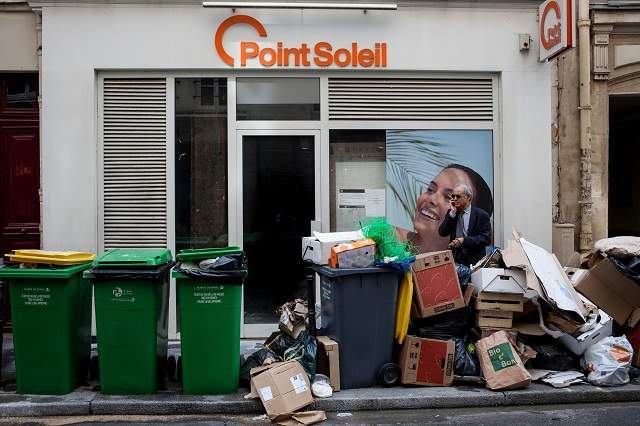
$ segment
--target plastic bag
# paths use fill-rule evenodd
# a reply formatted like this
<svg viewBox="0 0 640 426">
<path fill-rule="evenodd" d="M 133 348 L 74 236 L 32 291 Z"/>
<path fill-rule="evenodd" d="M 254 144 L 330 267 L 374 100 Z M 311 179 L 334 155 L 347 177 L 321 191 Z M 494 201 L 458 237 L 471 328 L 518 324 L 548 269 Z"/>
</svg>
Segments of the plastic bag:
<svg viewBox="0 0 640 426">
<path fill-rule="evenodd" d="M 460 376 L 479 376 L 480 373 L 479 364 L 475 350 L 475 346 L 466 335 L 464 338 L 454 338 L 455 348 L 454 373 Z"/>
<path fill-rule="evenodd" d="M 595 385 L 606 386 L 617 386 L 626 384 L 630 381 L 629 372 L 630 364 L 633 354 L 633 349 L 625 336 L 618 337 L 608 337 L 601 340 L 588 348 L 583 355 L 581 362 L 582 367 L 589 373 L 587 378 L 589 382 Z"/>
<path fill-rule="evenodd" d="M 472 273 L 470 268 L 464 265 L 456 263 L 456 270 L 462 293 L 464 293 L 471 279 L 471 275 Z"/>
<path fill-rule="evenodd" d="M 412 320 L 412 326 L 410 329 L 409 334 L 415 335 L 419 337 L 443 340 L 449 340 L 456 337 L 460 338 L 466 335 L 469 329 L 469 321 L 470 313 L 469 308 L 465 307 L 453 311 L 422 319 L 416 319 Z"/>
<path fill-rule="evenodd" d="M 261 366 L 265 364 L 270 364 L 277 361 L 277 357 L 272 351 L 263 348 L 257 351 L 252 354 L 245 360 L 240 369 L 240 385 L 248 387 L 251 378 L 250 373 L 250 369 Z"/>
<path fill-rule="evenodd" d="M 332 396 L 333 392 L 330 382 L 330 378 L 325 375 L 321 374 L 317 374 L 315 377 L 311 387 L 312 392 L 315 397 L 326 398 Z"/>
<path fill-rule="evenodd" d="M 209 259 L 201 261 L 197 264 L 190 262 L 181 262 L 176 265 L 176 270 L 181 273 L 191 278 L 211 280 L 221 284 L 242 285 L 248 273 L 247 268 L 247 259 L 244 253 L 221 256 L 215 259 Z"/>
<path fill-rule="evenodd" d="M 640 284 L 640 256 L 637 256 L 625 259 L 613 257 L 610 256 L 609 259 L 615 264 L 619 271 L 629 278 L 634 281 L 638 284 Z"/>
<path fill-rule="evenodd" d="M 265 342 L 264 347 L 278 356 L 280 361 L 297 360 L 302 366 L 312 382 L 315 377 L 316 371 L 316 365 L 317 343 L 316 339 L 305 330 L 300 333 L 297 339 L 294 339 L 290 336 L 284 333 L 278 332 L 273 333 Z"/>
</svg>

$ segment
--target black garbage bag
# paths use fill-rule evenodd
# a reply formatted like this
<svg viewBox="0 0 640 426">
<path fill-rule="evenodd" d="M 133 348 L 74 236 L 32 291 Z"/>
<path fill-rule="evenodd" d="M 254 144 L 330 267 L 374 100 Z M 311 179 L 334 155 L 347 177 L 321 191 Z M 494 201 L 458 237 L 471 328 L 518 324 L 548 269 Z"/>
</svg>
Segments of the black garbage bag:
<svg viewBox="0 0 640 426">
<path fill-rule="evenodd" d="M 317 343 L 316 339 L 305 330 L 299 333 L 297 340 L 284 333 L 274 332 L 265 342 L 264 347 L 277 355 L 281 361 L 298 360 L 313 383 L 316 372 L 316 365 Z"/>
<path fill-rule="evenodd" d="M 231 284 L 242 285 L 247 275 L 247 259 L 244 253 L 237 253 L 218 257 L 215 261 L 207 265 L 206 268 L 201 268 L 198 264 L 190 262 L 181 262 L 176 265 L 176 270 L 181 273 L 191 278 L 204 279 L 222 284 Z"/>
<path fill-rule="evenodd" d="M 462 292 L 464 293 L 471 279 L 471 275 L 472 273 L 470 268 L 464 265 L 456 263 L 456 270 Z"/>
<path fill-rule="evenodd" d="M 454 338 L 455 348 L 454 373 L 460 376 L 479 376 L 480 374 L 479 361 L 475 349 L 475 345 L 470 340 L 468 336 L 464 336 L 463 338 Z"/>
<path fill-rule="evenodd" d="M 240 387 L 249 387 L 250 379 L 250 370 L 256 367 L 262 366 L 266 360 L 270 358 L 276 362 L 278 358 L 274 353 L 267 349 L 264 348 L 257 351 L 252 354 L 245 360 L 240 369 Z"/>
<path fill-rule="evenodd" d="M 634 281 L 638 284 L 640 284 L 640 256 L 637 256 L 624 259 L 611 256 L 608 257 L 615 265 L 619 271 L 629 278 Z"/>
<path fill-rule="evenodd" d="M 435 316 L 421 319 L 413 319 L 408 333 L 419 337 L 443 340 L 448 340 L 457 337 L 461 338 L 466 335 L 469 329 L 470 311 L 468 307 L 462 308 Z"/>
<path fill-rule="evenodd" d="M 530 347 L 537 352 L 537 356 L 530 361 L 533 368 L 558 371 L 565 371 L 580 370 L 579 357 L 575 355 L 560 345 L 555 343 L 529 344 Z"/>
</svg>

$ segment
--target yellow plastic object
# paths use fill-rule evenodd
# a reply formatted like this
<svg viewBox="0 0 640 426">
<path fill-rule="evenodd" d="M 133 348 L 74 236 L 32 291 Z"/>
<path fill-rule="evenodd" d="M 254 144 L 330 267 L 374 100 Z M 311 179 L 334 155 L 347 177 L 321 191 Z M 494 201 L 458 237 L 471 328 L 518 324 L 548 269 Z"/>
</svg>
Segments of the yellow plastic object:
<svg viewBox="0 0 640 426">
<path fill-rule="evenodd" d="M 395 340 L 400 344 L 403 343 L 407 335 L 410 318 L 410 313 L 413 294 L 413 281 L 412 274 L 410 271 L 405 273 L 400 286 L 396 312 Z"/>
<path fill-rule="evenodd" d="M 91 253 L 78 252 L 74 251 L 51 251 L 26 249 L 24 250 L 15 250 L 11 253 L 6 255 L 13 262 L 61 265 L 76 265 L 86 263 L 95 259 L 96 255 Z"/>
</svg>

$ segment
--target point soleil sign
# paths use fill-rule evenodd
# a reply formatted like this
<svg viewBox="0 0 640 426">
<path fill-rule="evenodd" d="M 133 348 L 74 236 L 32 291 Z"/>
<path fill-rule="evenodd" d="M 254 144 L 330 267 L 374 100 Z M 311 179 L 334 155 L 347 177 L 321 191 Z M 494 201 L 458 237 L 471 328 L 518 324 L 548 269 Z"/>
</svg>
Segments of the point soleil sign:
<svg viewBox="0 0 640 426">
<path fill-rule="evenodd" d="M 539 5 L 540 35 L 540 61 L 550 60 L 570 48 L 574 47 L 575 37 L 575 17 L 574 0 L 548 0 Z"/>
<path fill-rule="evenodd" d="M 222 61 L 232 67 L 245 67 L 256 63 L 263 67 L 309 67 L 313 65 L 324 68 L 334 66 L 340 67 L 387 68 L 387 42 L 375 42 L 372 48 L 363 48 L 356 42 L 351 43 L 349 47 L 341 47 L 334 49 L 333 45 L 326 41 L 318 41 L 312 45 L 308 43 L 301 43 L 295 47 L 288 46 L 282 41 L 277 41 L 273 47 L 263 46 L 258 41 L 241 41 L 239 47 L 239 62 L 227 52 L 223 44 L 224 35 L 228 28 L 234 25 L 241 24 L 249 25 L 255 29 L 259 37 L 266 38 L 267 32 L 263 25 L 256 19 L 247 15 L 235 15 L 224 20 L 219 26 L 215 34 L 214 41 L 215 48 Z"/>
</svg>

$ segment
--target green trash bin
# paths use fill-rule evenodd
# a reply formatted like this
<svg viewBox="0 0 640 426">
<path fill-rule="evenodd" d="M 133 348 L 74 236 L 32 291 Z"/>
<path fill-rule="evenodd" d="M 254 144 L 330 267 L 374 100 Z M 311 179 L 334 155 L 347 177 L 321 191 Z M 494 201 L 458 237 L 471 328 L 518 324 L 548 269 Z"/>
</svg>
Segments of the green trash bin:
<svg viewBox="0 0 640 426">
<path fill-rule="evenodd" d="M 213 274 L 185 272 L 184 268 L 176 267 L 171 274 L 176 280 L 177 295 L 181 337 L 181 360 L 183 390 L 184 394 L 203 395 L 234 393 L 238 388 L 240 361 L 240 326 L 241 304 L 244 278 L 247 272 L 244 260 L 244 253 L 236 247 L 217 249 L 183 250 L 175 257 L 179 261 L 186 262 L 218 257 L 226 255 L 240 255 L 242 268 L 238 270 L 217 271 Z"/>
<path fill-rule="evenodd" d="M 173 264 L 170 249 L 111 249 L 93 262 L 94 267 L 85 272 L 85 276 L 91 279 L 94 287 L 99 370 L 101 393 L 116 395 L 151 394 L 164 387 L 166 369 L 167 347 L 167 326 L 169 287 L 169 272 Z"/>
<path fill-rule="evenodd" d="M 9 284 L 13 329 L 17 386 L 17 393 L 58 395 L 72 392 L 76 387 L 86 382 L 90 353 L 91 321 L 91 285 L 82 277 L 82 272 L 90 267 L 91 263 L 81 265 L 52 267 L 42 266 L 35 268 L 21 268 L 17 266 L 0 267 L 0 278 L 7 280 Z"/>
</svg>

